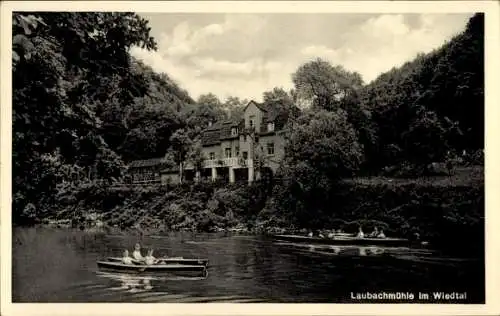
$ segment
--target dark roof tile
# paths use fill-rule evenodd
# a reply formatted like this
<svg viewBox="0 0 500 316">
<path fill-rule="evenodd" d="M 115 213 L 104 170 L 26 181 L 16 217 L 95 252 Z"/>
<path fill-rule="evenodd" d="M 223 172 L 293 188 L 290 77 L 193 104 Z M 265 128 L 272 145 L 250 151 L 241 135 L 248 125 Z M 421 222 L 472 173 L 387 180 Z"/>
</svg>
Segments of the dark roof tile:
<svg viewBox="0 0 500 316">
<path fill-rule="evenodd" d="M 151 158 L 153 159 L 140 160 L 136 160 L 129 163 L 129 168 L 140 168 L 147 167 L 160 166 L 164 165 L 165 161 L 164 163 L 163 158 Z"/>
<path fill-rule="evenodd" d="M 175 168 L 166 168 L 161 170 L 160 173 L 163 174 L 172 174 L 179 173 L 179 168 L 173 167 Z"/>
<path fill-rule="evenodd" d="M 256 102 L 257 101 L 251 100 L 245 107 L 243 111 L 244 112 L 246 111 L 247 107 L 251 104 L 253 104 L 257 106 L 257 108 L 258 108 L 262 111 L 266 112 L 267 110 L 264 104 Z"/>
<path fill-rule="evenodd" d="M 229 120 L 221 122 L 217 122 L 203 131 L 202 134 L 202 146 L 208 146 L 215 145 L 220 143 L 222 139 L 228 139 L 237 138 L 237 136 L 231 136 L 231 127 L 237 127 L 241 124 L 241 120 L 235 121 L 237 120 Z"/>
<path fill-rule="evenodd" d="M 218 129 L 212 129 L 210 130 L 206 130 L 203 132 L 202 133 L 201 141 L 203 146 L 208 146 L 215 145 L 220 143 L 220 130 Z"/>
<path fill-rule="evenodd" d="M 251 100 L 245 108 L 253 103 L 261 110 L 263 111 L 263 123 L 259 132 L 259 133 L 264 134 L 274 133 L 268 131 L 267 123 L 272 122 L 274 123 L 274 131 L 278 131 L 282 129 L 288 120 L 293 111 L 294 112 L 300 111 L 296 106 L 290 109 L 286 109 L 284 104 L 279 101 L 275 101 L 263 103 L 259 103 Z M 230 120 L 221 122 L 217 122 L 203 131 L 202 134 L 202 146 L 210 146 L 220 144 L 221 140 L 237 138 L 237 136 L 231 136 L 231 127 L 238 127 L 240 132 L 244 130 L 244 119 L 239 120 Z"/>
</svg>

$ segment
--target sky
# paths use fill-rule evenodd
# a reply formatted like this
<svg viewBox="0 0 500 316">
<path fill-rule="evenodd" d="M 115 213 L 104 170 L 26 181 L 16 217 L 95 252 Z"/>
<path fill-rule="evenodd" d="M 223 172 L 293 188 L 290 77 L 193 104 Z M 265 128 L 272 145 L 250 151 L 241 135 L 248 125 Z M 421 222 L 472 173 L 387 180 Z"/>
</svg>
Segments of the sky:
<svg viewBox="0 0 500 316">
<path fill-rule="evenodd" d="M 147 51 L 133 46 L 132 55 L 142 60 L 155 71 L 166 73 L 172 78 L 196 100 L 200 94 L 213 93 L 223 101 L 229 96 L 261 101 L 263 92 L 270 90 L 274 87 L 293 88 L 292 75 L 300 65 L 318 57 L 325 59 L 333 65 L 341 65 L 348 70 L 359 72 L 366 84 L 380 74 L 411 60 L 419 53 L 425 53 L 439 47 L 465 29 L 468 20 L 473 14 L 289 14 L 277 14 L 153 13 L 140 15 L 149 20 L 152 35 L 158 43 L 158 51 Z"/>
</svg>

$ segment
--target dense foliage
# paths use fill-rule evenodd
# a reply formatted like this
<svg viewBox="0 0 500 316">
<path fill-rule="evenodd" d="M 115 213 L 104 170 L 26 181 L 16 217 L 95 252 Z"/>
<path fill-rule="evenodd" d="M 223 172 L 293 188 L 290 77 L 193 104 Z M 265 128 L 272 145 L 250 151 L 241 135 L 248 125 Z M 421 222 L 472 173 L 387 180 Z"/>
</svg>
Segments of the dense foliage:
<svg viewBox="0 0 500 316">
<path fill-rule="evenodd" d="M 249 186 L 231 185 L 222 182 L 210 183 L 201 182 L 193 185 L 189 184 L 184 185 L 170 186 L 119 187 L 91 184 L 83 186 L 67 186 L 59 189 L 57 197 L 60 202 L 58 211 L 54 213 L 51 219 L 62 219 L 69 218 L 74 220 L 74 224 L 79 225 L 87 213 L 94 213 L 105 221 L 108 225 L 123 228 L 140 227 L 145 230 L 149 228 L 165 230 L 211 231 L 233 227 L 238 224 L 244 223 L 245 228 L 248 224 L 254 222 L 269 196 L 269 190 L 264 186 L 257 184 Z"/>
<path fill-rule="evenodd" d="M 370 111 L 377 130 L 378 137 L 377 152 L 372 158 L 372 163 L 378 167 L 402 163 L 408 160 L 418 163 L 426 164 L 431 160 L 443 159 L 448 149 L 452 151 L 475 151 L 484 149 L 484 15 L 477 14 L 468 21 L 466 30 L 438 49 L 428 54 L 421 54 L 414 60 L 405 64 L 401 68 L 392 70 L 379 76 L 375 81 L 364 87 L 361 95 L 366 108 Z"/>
<path fill-rule="evenodd" d="M 394 189 L 381 186 L 346 186 L 342 179 L 366 176 L 396 176 L 413 177 L 432 176 L 438 163 L 444 163 L 449 174 L 459 164 L 482 164 L 484 143 L 484 16 L 478 13 L 470 19 L 465 30 L 439 48 L 385 73 L 366 85 L 359 74 L 321 59 L 312 60 L 298 67 L 291 77 L 295 89 L 288 91 L 278 87 L 263 93 L 264 102 L 279 103 L 286 112 L 298 105 L 310 105 L 306 109 L 291 116 L 285 127 L 286 155 L 272 183 L 268 182 L 249 186 L 187 184 L 165 191 L 160 188 L 131 188 L 115 189 L 89 181 L 96 178 L 121 183 L 126 170 L 126 164 L 132 160 L 162 157 L 171 166 L 180 168 L 181 177 L 185 161 L 201 168 L 200 132 L 212 121 L 241 118 L 246 101 L 232 96 L 222 101 L 214 94 L 200 95 L 196 101 L 167 74 L 159 74 L 129 54 L 130 47 L 138 46 L 151 50 L 157 49 L 147 21 L 133 13 L 14 13 L 13 18 L 13 218 L 16 223 L 26 223 L 49 217 L 72 217 L 91 209 L 101 211 L 110 224 L 129 226 L 145 219 L 169 229 L 211 229 L 245 223 L 281 226 L 290 225 L 320 228 L 331 223 L 332 218 L 349 221 L 370 216 L 391 223 L 397 233 L 405 234 L 409 227 L 419 226 L 424 232 L 447 228 L 480 227 L 482 186 L 475 183 L 463 202 L 455 202 L 460 196 L 446 193 L 457 188 L 450 186 L 434 191 L 433 186 L 423 189 L 405 186 Z M 383 205 L 382 198 L 394 194 L 402 201 L 411 193 L 419 204 Z M 375 212 L 362 211 L 351 203 L 362 204 L 361 198 L 372 202 Z M 462 214 L 470 207 L 474 211 L 468 215 Z M 415 212 L 416 208 L 425 208 L 424 213 Z M 384 213 L 388 208 L 399 211 Z"/>
<path fill-rule="evenodd" d="M 383 74 L 368 85 L 363 85 L 360 74 L 350 72 L 339 66 L 334 66 L 321 59 L 311 61 L 299 67 L 292 77 L 295 85 L 295 95 L 310 102 L 311 109 L 289 124 L 286 158 L 279 174 L 283 181 L 274 187 L 274 193 L 268 205 L 280 219 L 299 226 L 322 227 L 330 216 L 349 217 L 340 213 L 346 201 L 338 198 L 337 191 L 344 189 L 337 179 L 371 174 L 412 177 L 432 176 L 437 172 L 435 165 L 446 164 L 448 174 L 453 168 L 472 160 L 474 164 L 482 164 L 484 118 L 483 77 L 483 15 L 477 13 L 469 22 L 465 31 L 440 48 L 428 54 L 421 54 L 414 60 Z M 481 197 L 482 191 L 474 191 Z"/>
<path fill-rule="evenodd" d="M 146 21 L 134 13 L 40 13 L 29 15 L 14 13 L 13 18 L 13 166 L 14 220 L 22 218 L 25 212 L 41 211 L 52 203 L 56 185 L 61 182 L 94 175 L 104 178 L 119 177 L 123 169 L 122 159 L 106 142 L 102 121 L 98 114 L 102 108 L 130 104 L 134 98 L 143 96 L 146 88 L 142 76 L 131 71 L 131 58 L 127 51 L 133 44 L 149 49 L 156 49 L 156 44 L 150 36 Z"/>
</svg>

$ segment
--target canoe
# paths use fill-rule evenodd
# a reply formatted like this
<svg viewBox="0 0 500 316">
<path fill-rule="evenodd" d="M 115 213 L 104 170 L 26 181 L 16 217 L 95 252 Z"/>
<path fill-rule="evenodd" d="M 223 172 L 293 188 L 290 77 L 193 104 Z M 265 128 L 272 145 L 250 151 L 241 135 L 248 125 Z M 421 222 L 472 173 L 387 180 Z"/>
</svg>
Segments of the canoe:
<svg viewBox="0 0 500 316">
<path fill-rule="evenodd" d="M 143 273 L 144 272 L 196 272 L 206 272 L 206 266 L 202 265 L 196 265 L 174 264 L 163 264 L 149 265 L 133 264 L 129 265 L 118 262 L 104 261 L 97 261 L 97 265 L 100 269 L 107 270 L 133 272 Z"/>
<path fill-rule="evenodd" d="M 275 235 L 272 237 L 276 240 L 292 242 L 297 242 L 315 244 L 340 245 L 355 245 L 390 246 L 394 247 L 407 246 L 411 243 L 406 239 L 394 238 L 362 238 L 342 236 L 336 236 L 333 238 L 327 238 L 313 237 L 294 235 Z"/>
<path fill-rule="evenodd" d="M 169 264 L 190 265 L 200 265 L 207 266 L 209 260 L 207 259 L 200 259 L 196 258 L 192 259 L 188 259 L 180 257 L 169 257 L 165 258 L 157 258 L 157 260 L 159 260 L 165 264 Z M 123 258 L 119 257 L 108 257 L 107 260 L 113 262 L 121 262 Z"/>
</svg>

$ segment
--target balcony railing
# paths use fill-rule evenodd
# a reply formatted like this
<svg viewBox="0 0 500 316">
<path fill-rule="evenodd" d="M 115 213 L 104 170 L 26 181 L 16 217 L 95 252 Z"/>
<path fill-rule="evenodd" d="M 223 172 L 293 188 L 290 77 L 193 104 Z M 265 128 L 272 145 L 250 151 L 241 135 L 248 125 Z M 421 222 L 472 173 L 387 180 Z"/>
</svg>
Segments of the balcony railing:
<svg viewBox="0 0 500 316">
<path fill-rule="evenodd" d="M 251 159 L 244 159 L 236 157 L 232 157 L 230 158 L 226 158 L 209 160 L 205 160 L 203 166 L 204 168 L 225 167 L 241 168 L 245 168 L 253 166 L 253 160 Z"/>
</svg>

